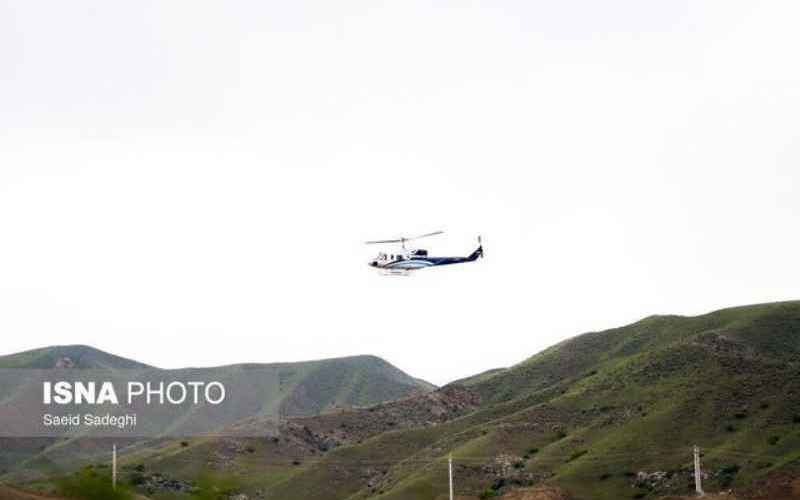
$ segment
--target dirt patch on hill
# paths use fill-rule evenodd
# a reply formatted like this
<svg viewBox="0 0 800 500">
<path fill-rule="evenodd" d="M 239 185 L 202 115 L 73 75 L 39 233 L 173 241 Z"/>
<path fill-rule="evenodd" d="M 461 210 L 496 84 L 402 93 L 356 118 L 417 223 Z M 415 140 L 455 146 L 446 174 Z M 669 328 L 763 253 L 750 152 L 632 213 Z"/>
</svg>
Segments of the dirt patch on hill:
<svg viewBox="0 0 800 500">
<path fill-rule="evenodd" d="M 571 500 L 571 497 L 562 490 L 554 487 L 537 487 L 533 488 L 526 488 L 513 491 L 506 494 L 501 497 L 501 500 Z"/>
<path fill-rule="evenodd" d="M 534 487 L 518 489 L 495 498 L 498 500 L 573 500 L 568 494 L 559 488 L 547 486 Z M 454 500 L 478 500 L 478 497 L 472 496 L 462 496 L 456 495 Z M 447 500 L 447 495 L 440 495 L 435 500 Z"/>
<path fill-rule="evenodd" d="M 38 492 L 29 491 L 13 487 L 4 486 L 0 486 L 0 500 L 60 500 L 63 498 Z"/>
<path fill-rule="evenodd" d="M 40 492 L 32 491 L 10 486 L 0 486 L 0 500 L 68 500 L 63 497 Z M 149 500 L 148 497 L 138 495 L 134 495 L 134 500 Z"/>
<path fill-rule="evenodd" d="M 730 494 L 707 494 L 702 497 L 705 500 L 743 500 L 743 498 Z M 659 500 L 695 500 L 701 498 L 696 495 L 691 495 L 689 496 L 672 496 L 660 497 Z"/>
<path fill-rule="evenodd" d="M 750 495 L 743 498 L 755 500 L 800 500 L 800 479 L 797 472 L 773 475 L 765 480 L 758 481 L 750 490 Z"/>
<path fill-rule="evenodd" d="M 707 494 L 703 498 L 709 500 L 800 500 L 800 477 L 793 473 L 789 474 L 777 474 L 765 479 L 759 480 L 745 491 L 741 491 L 736 493 L 720 494 Z M 660 500 L 686 500 L 699 498 L 692 494 L 691 496 L 670 496 L 661 498 Z"/>
</svg>

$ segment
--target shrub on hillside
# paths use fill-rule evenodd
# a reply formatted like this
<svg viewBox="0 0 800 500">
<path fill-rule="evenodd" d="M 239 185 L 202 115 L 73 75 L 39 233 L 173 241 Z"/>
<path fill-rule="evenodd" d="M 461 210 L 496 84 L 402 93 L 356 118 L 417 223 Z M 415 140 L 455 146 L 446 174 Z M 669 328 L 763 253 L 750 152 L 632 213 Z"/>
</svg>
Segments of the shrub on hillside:
<svg viewBox="0 0 800 500">
<path fill-rule="evenodd" d="M 146 479 L 145 475 L 139 471 L 135 471 L 130 475 L 129 480 L 130 484 L 134 486 L 139 486 L 145 483 Z"/>
<path fill-rule="evenodd" d="M 734 464 L 723 467 L 720 471 L 720 486 L 724 488 L 731 486 L 734 480 L 737 473 L 739 472 L 740 468 L 738 464 Z"/>
<path fill-rule="evenodd" d="M 720 471 L 720 473 L 724 475 L 733 475 L 737 474 L 740 469 L 739 465 L 737 464 L 733 464 L 723 467 Z"/>
<path fill-rule="evenodd" d="M 129 490 L 122 485 L 118 485 L 116 489 L 113 489 L 111 475 L 105 473 L 101 474 L 90 468 L 86 468 L 57 482 L 57 488 L 59 493 L 64 497 L 85 500 L 130 500 L 134 498 Z"/>
<path fill-rule="evenodd" d="M 525 454 L 523 458 L 526 459 L 526 460 L 532 458 L 530 457 L 537 453 L 538 453 L 539 449 L 535 447 L 531 448 L 525 453 Z"/>
<path fill-rule="evenodd" d="M 583 450 L 572 453 L 566 462 L 570 462 L 575 460 L 579 458 L 588 453 L 588 450 Z"/>
</svg>

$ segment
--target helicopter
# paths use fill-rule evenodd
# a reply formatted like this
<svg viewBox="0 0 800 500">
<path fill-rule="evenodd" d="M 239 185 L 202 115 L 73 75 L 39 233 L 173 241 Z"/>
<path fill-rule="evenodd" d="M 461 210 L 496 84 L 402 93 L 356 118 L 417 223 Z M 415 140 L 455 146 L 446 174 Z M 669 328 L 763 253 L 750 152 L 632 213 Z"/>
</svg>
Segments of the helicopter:
<svg viewBox="0 0 800 500">
<path fill-rule="evenodd" d="M 371 245 L 376 244 L 386 244 L 401 243 L 402 250 L 391 253 L 380 252 L 375 258 L 368 262 L 369 266 L 379 269 L 391 274 L 407 274 L 411 271 L 438 266 L 472 262 L 483 257 L 484 253 L 480 235 L 478 239 L 478 248 L 469 255 L 464 257 L 441 257 L 429 256 L 428 251 L 424 249 L 409 249 L 405 247 L 407 242 L 442 234 L 445 231 L 437 231 L 413 237 L 403 237 L 392 239 L 368 241 L 364 243 Z"/>
</svg>

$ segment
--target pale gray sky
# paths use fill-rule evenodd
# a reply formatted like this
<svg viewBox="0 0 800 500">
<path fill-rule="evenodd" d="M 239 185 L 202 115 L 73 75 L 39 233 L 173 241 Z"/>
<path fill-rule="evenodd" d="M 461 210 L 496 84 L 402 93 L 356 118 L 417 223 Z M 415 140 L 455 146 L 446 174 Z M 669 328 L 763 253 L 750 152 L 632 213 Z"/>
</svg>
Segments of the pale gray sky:
<svg viewBox="0 0 800 500">
<path fill-rule="evenodd" d="M 695 314 L 723 306 L 798 298 L 800 117 L 799 4 L 790 1 L 338 2 L 72 2 L 0 1 L 0 353 L 48 345 L 84 343 L 163 367 L 295 360 L 365 353 L 379 354 L 410 373 L 438 383 L 518 361 L 568 336 L 627 323 L 654 313 Z M 411 278 L 379 277 L 364 264 L 376 250 L 361 241 L 446 228 L 449 234 L 424 242 L 434 254 L 467 254 L 483 233 L 487 258 L 475 265 L 423 271 Z"/>
</svg>

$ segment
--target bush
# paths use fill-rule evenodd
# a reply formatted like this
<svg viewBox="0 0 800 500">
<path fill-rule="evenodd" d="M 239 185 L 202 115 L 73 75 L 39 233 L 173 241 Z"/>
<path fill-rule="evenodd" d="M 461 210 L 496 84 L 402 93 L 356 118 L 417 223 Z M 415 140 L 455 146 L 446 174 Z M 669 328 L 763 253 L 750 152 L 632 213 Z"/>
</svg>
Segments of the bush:
<svg viewBox="0 0 800 500">
<path fill-rule="evenodd" d="M 740 468 L 737 464 L 733 464 L 723 467 L 720 471 L 720 478 L 719 482 L 721 487 L 726 488 L 730 487 L 733 483 L 734 479 Z"/>
<path fill-rule="evenodd" d="M 181 447 L 187 447 L 189 446 L 189 442 L 187 441 L 181 441 L 180 443 Z"/>
<path fill-rule="evenodd" d="M 780 439 L 780 436 L 770 436 L 768 439 L 769 446 L 770 445 L 774 445 L 778 443 Z"/>
<path fill-rule="evenodd" d="M 563 439 L 567 437 L 567 433 L 565 431 L 561 430 L 557 432 L 557 439 Z"/>
<path fill-rule="evenodd" d="M 800 415 L 795 415 L 792 420 L 794 424 L 800 424 Z"/>
<path fill-rule="evenodd" d="M 129 480 L 130 484 L 134 486 L 139 486 L 145 483 L 146 479 L 145 475 L 139 471 L 135 471 L 130 475 Z"/>
<path fill-rule="evenodd" d="M 575 452 L 568 458 L 567 462 L 570 462 L 575 460 L 579 458 L 588 453 L 588 450 L 582 450 L 580 451 Z"/>
<path fill-rule="evenodd" d="M 498 495 L 497 492 L 489 488 L 485 489 L 480 495 L 479 499 L 483 500 L 496 497 Z"/>
<path fill-rule="evenodd" d="M 525 454 L 523 458 L 527 460 L 528 459 L 529 459 L 539 451 L 539 449 L 534 447 L 535 448 L 530 448 Z"/>
<path fill-rule="evenodd" d="M 720 473 L 724 475 L 733 475 L 737 474 L 740 469 L 740 468 L 737 463 L 723 467 L 720 471 Z"/>
<path fill-rule="evenodd" d="M 127 488 L 122 485 L 117 485 L 116 491 L 112 485 L 112 480 L 110 474 L 99 474 L 90 468 L 86 468 L 77 473 L 72 475 L 57 482 L 57 488 L 59 493 L 64 497 L 85 500 L 133 500 L 133 495 Z"/>
<path fill-rule="evenodd" d="M 732 424 L 728 424 L 725 429 L 727 432 L 731 433 L 736 431 L 736 429 Z"/>
</svg>

